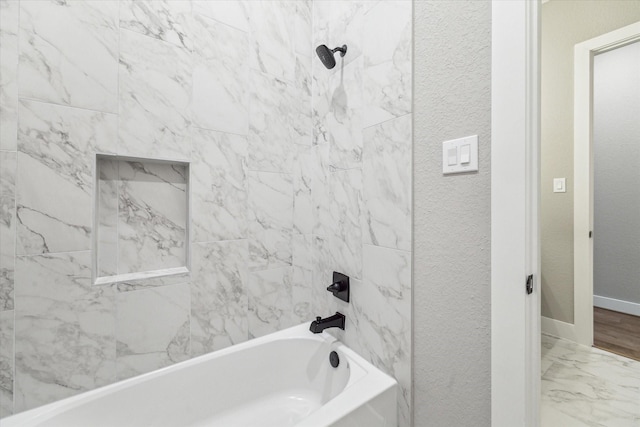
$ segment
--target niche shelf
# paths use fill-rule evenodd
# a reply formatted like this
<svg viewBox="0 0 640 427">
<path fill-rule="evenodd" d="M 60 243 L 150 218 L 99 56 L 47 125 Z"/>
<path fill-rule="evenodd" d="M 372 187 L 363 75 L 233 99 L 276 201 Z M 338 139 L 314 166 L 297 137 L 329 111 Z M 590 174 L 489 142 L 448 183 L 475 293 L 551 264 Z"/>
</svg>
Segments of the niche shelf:
<svg viewBox="0 0 640 427">
<path fill-rule="evenodd" d="M 95 176 L 94 239 L 93 282 L 98 285 L 136 281 L 184 274 L 189 275 L 189 164 L 185 162 L 96 154 Z"/>
</svg>

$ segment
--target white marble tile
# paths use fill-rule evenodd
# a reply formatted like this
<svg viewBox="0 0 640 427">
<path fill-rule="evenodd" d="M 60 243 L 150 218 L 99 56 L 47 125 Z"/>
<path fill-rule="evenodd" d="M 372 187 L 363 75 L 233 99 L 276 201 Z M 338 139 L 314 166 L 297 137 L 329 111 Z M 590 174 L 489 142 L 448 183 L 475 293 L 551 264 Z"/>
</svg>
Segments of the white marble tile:
<svg viewBox="0 0 640 427">
<path fill-rule="evenodd" d="M 310 58 L 315 56 L 315 47 L 312 46 L 312 32 L 313 28 L 312 13 L 313 4 L 312 0 L 298 0 L 295 5 L 295 14 L 290 18 L 294 20 L 293 27 L 294 33 L 293 37 L 294 43 L 294 49 L 295 53 L 306 58 Z"/>
<path fill-rule="evenodd" d="M 295 152 L 295 160 L 293 166 L 294 209 L 293 216 L 294 233 L 305 234 L 312 234 L 316 221 L 315 216 L 316 212 L 313 195 L 314 182 L 317 182 L 316 175 L 320 166 L 319 159 L 316 158 L 316 147 L 308 146 L 296 145 Z"/>
<path fill-rule="evenodd" d="M 132 162 L 121 161 L 119 165 L 118 212 L 118 274 L 125 274 L 186 266 L 187 190 L 187 169 L 184 165 L 166 163 Z"/>
<path fill-rule="evenodd" d="M 315 319 L 316 314 L 313 310 L 313 292 L 312 288 L 313 282 L 313 270 L 303 268 L 295 266 L 293 267 L 292 292 L 292 306 L 291 321 L 292 325 L 308 322 Z"/>
<path fill-rule="evenodd" d="M 247 271 L 248 245 L 246 240 L 231 241 L 193 244 L 193 272 L 191 285 L 192 347 L 192 356 L 200 355 L 246 341 L 248 337 L 248 327 L 247 312 L 248 308 L 247 291 Z"/>
<path fill-rule="evenodd" d="M 193 129 L 193 161 L 190 167 L 191 174 L 192 234 L 192 242 L 205 242 L 247 238 L 247 186 L 246 177 L 247 137 L 200 129 Z"/>
<path fill-rule="evenodd" d="M 398 397 L 399 425 L 410 425 L 411 383 L 411 253 L 368 245 L 364 245 L 363 262 L 363 282 L 357 300 L 354 295 L 353 303 L 358 322 L 357 338 L 361 340 L 360 346 L 369 350 L 372 363 L 396 378 L 400 386 Z"/>
<path fill-rule="evenodd" d="M 91 252 L 80 252 L 18 257 L 16 265 L 16 274 L 15 349 L 15 412 L 19 412 L 108 384 L 115 381 L 115 350 L 114 297 L 112 288 L 91 286 Z"/>
<path fill-rule="evenodd" d="M 93 166 L 95 151 L 112 152 L 115 147 L 117 117 L 112 114 L 23 100 L 20 104 L 19 112 L 18 167 L 16 176 L 17 222 L 17 254 L 26 254 L 87 250 L 91 248 L 91 234 L 94 180 L 93 175 Z"/>
<path fill-rule="evenodd" d="M 640 362 L 595 348 L 586 347 L 576 343 L 562 339 L 558 339 L 547 335 L 543 335 L 543 359 L 553 362 L 577 367 L 592 376 L 600 376 L 613 379 L 628 378 L 635 383 L 640 380 Z"/>
<path fill-rule="evenodd" d="M 20 2 L 20 64 L 19 93 L 22 97 L 108 112 L 117 112 L 118 56 L 118 1 L 113 0 L 89 1 L 54 1 L 26 0 Z"/>
<path fill-rule="evenodd" d="M 120 0 L 120 28 L 133 31 L 182 47 L 189 49 L 193 48 L 190 30 L 192 15 L 192 2 L 188 1 L 164 0 Z"/>
<path fill-rule="evenodd" d="M 16 152 L 11 152 L 0 151 L 0 311 L 8 310 L 12 310 L 14 305 L 13 299 L 14 281 L 15 253 L 15 231 L 16 227 L 15 200 L 15 183 L 16 161 Z"/>
<path fill-rule="evenodd" d="M 248 241 L 249 245 L 249 269 L 252 271 L 291 265 L 292 259 L 291 245 L 292 231 L 267 229 L 254 234 L 250 233 Z"/>
<path fill-rule="evenodd" d="M 362 90 L 362 57 L 355 60 L 339 72 L 332 74 L 319 70 L 317 64 L 314 63 L 313 81 L 313 144 L 331 144 L 330 159 L 332 165 L 339 169 L 361 167 L 363 138 L 362 133 L 363 124 L 362 119 L 363 113 Z"/>
<path fill-rule="evenodd" d="M 255 1 L 250 3 L 250 26 L 251 48 L 250 64 L 251 68 L 268 74 L 278 79 L 293 82 L 295 77 L 295 57 L 294 53 L 295 41 L 295 26 L 291 25 L 291 18 L 296 12 L 296 1 Z"/>
<path fill-rule="evenodd" d="M 200 15 L 196 15 L 193 28 L 194 46 L 193 92 L 191 110 L 194 124 L 199 127 L 244 135 L 248 133 L 248 99 L 249 71 L 248 67 L 249 49 L 249 39 L 247 33 Z"/>
<path fill-rule="evenodd" d="M 587 427 L 590 425 L 580 421 L 577 419 L 565 414 L 558 410 L 548 405 L 541 405 L 540 414 L 540 427 Z"/>
<path fill-rule="evenodd" d="M 98 176 L 96 194 L 98 201 L 96 216 L 97 249 L 96 258 L 96 277 L 110 276 L 114 276 L 118 274 L 118 211 L 119 199 L 118 195 L 119 179 L 119 161 L 116 159 L 111 159 L 107 157 L 102 157 L 97 160 L 97 172 Z"/>
<path fill-rule="evenodd" d="M 412 140 L 411 135 L 412 119 L 410 114 L 363 130 L 364 132 L 363 163 L 363 197 L 364 201 L 363 236 L 364 243 L 411 251 L 411 198 Z"/>
<path fill-rule="evenodd" d="M 0 418 L 6 417 L 13 414 L 14 368 L 14 311 L 10 310 L 0 312 Z"/>
<path fill-rule="evenodd" d="M 191 150 L 189 133 L 192 84 L 192 71 L 191 54 L 185 49 L 127 30 L 120 30 L 119 102 L 119 141 L 118 154 L 129 156 L 178 160 L 189 160 Z"/>
<path fill-rule="evenodd" d="M 333 252 L 332 256 L 341 268 L 349 272 L 348 275 L 358 278 L 362 278 L 362 199 L 363 192 L 362 185 L 362 172 L 358 168 L 344 171 L 339 171 L 329 174 L 326 189 L 328 193 L 328 198 L 317 205 L 318 226 L 313 233 L 327 238 Z"/>
<path fill-rule="evenodd" d="M 293 310 L 292 305 L 292 279 L 293 269 L 289 267 L 250 272 L 247 281 L 248 307 L 248 317 L 249 337 L 254 338 L 262 336 L 293 326 L 292 319 Z"/>
<path fill-rule="evenodd" d="M 293 165 L 295 144 L 297 140 L 296 123 L 295 119 L 300 109 L 294 86 L 288 82 L 275 78 L 263 73 L 252 70 L 250 74 L 251 87 L 249 115 L 249 147 L 248 168 L 254 171 L 292 173 Z"/>
<path fill-rule="evenodd" d="M 248 200 L 249 264 L 250 270 L 260 270 L 291 265 L 292 260 L 291 243 L 293 228 L 293 191 L 292 176 L 288 174 L 257 172 L 250 171 L 247 175 L 248 179 Z"/>
<path fill-rule="evenodd" d="M 314 266 L 313 245 L 313 236 L 309 234 L 305 235 L 295 234 L 292 239 L 293 265 L 308 270 L 313 270 Z"/>
<path fill-rule="evenodd" d="M 245 0 L 218 0 L 214 1 L 206 0 L 193 1 L 194 13 L 199 14 L 223 23 L 245 32 L 249 32 L 249 2 Z"/>
<path fill-rule="evenodd" d="M 16 150 L 17 138 L 17 115 L 18 93 L 17 71 L 18 67 L 18 41 L 19 19 L 19 2 L 15 0 L 0 0 L 0 58 L 3 58 L 0 62 L 0 150 Z"/>
<path fill-rule="evenodd" d="M 363 126 L 367 127 L 397 117 L 405 115 L 411 112 L 412 64 L 411 58 L 412 46 L 411 39 L 412 5 L 411 1 L 399 0 L 395 1 L 379 1 L 364 17 L 364 107 Z M 386 30 L 380 32 L 381 27 Z"/>
<path fill-rule="evenodd" d="M 294 130 L 295 143 L 303 145 L 313 145 L 313 139 L 312 99 L 312 62 L 314 59 L 310 57 L 296 54 L 296 62 L 295 91 L 293 94 L 295 106 L 292 111 L 292 124 Z"/>
<path fill-rule="evenodd" d="M 292 262 L 293 266 L 292 279 L 292 324 L 297 324 L 313 320 L 315 317 L 313 300 L 314 302 L 313 283 L 314 264 L 313 247 L 314 237 L 309 234 L 306 235 L 294 234 L 292 240 L 292 251 L 293 255 Z"/>
<path fill-rule="evenodd" d="M 188 359 L 190 352 L 190 301 L 189 284 L 180 284 L 117 294 L 116 344 L 117 352 L 117 378 L 120 380 L 161 368 Z"/>
<path fill-rule="evenodd" d="M 543 335 L 542 341 L 543 351 L 542 363 L 548 365 L 542 377 L 542 417 L 544 427 L 550 427 L 558 419 L 566 419 L 567 425 L 588 426 L 633 426 L 634 420 L 640 416 L 640 362 L 629 359 L 594 348 L 590 348 L 564 340 Z"/>
</svg>

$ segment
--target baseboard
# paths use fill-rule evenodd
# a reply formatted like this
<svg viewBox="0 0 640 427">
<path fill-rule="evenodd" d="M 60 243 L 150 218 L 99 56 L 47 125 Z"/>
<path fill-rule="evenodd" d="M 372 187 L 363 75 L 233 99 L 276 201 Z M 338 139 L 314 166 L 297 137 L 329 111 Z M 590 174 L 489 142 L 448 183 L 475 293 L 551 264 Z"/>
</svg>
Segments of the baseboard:
<svg viewBox="0 0 640 427">
<path fill-rule="evenodd" d="M 575 342 L 577 342 L 575 329 L 575 325 L 554 319 L 542 316 L 541 319 L 541 324 L 542 332 L 553 336 L 569 340 Z"/>
<path fill-rule="evenodd" d="M 595 307 L 611 310 L 619 312 L 636 316 L 640 316 L 640 304 L 611 298 L 594 295 L 593 299 L 593 303 Z"/>
</svg>

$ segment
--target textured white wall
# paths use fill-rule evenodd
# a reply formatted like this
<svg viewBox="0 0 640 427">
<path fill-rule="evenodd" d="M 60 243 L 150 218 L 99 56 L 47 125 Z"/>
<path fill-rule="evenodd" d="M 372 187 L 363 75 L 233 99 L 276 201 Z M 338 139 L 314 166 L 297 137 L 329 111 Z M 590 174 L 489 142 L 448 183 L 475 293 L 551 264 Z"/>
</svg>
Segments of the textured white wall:
<svg viewBox="0 0 640 427">
<path fill-rule="evenodd" d="M 640 69 L 640 42 L 617 49 L 594 57 L 594 98 L 593 135 L 595 172 L 594 196 L 594 295 L 640 303 Z"/>
<path fill-rule="evenodd" d="M 490 209 L 491 5 L 488 1 L 419 1 L 414 3 L 414 305 L 414 426 L 490 426 Z M 479 134 L 479 172 L 445 177 L 441 171 L 441 141 L 473 134 Z"/>
</svg>

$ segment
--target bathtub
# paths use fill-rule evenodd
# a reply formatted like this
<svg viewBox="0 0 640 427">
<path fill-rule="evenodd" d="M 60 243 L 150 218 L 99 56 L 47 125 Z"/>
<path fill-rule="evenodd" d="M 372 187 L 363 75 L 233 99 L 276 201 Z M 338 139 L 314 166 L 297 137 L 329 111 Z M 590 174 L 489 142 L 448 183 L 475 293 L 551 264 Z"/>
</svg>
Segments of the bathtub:
<svg viewBox="0 0 640 427">
<path fill-rule="evenodd" d="M 360 426 L 365 427 L 396 426 L 396 381 L 373 366 L 343 344 L 326 333 L 316 334 L 309 333 L 309 323 L 297 326 L 161 369 L 2 419 L 0 423 L 3 427 L 141 427 L 145 426 L 200 427 L 210 426 L 231 427 L 241 426 L 280 427 Z M 332 350 L 338 354 L 339 364 L 334 368 L 329 361 Z"/>
</svg>

